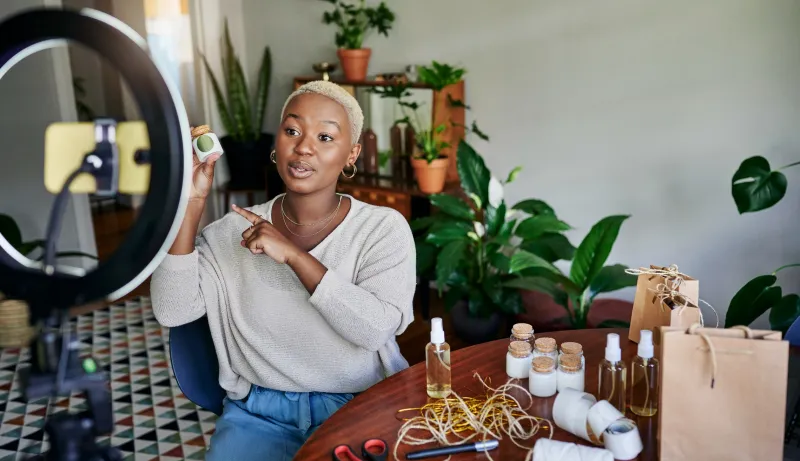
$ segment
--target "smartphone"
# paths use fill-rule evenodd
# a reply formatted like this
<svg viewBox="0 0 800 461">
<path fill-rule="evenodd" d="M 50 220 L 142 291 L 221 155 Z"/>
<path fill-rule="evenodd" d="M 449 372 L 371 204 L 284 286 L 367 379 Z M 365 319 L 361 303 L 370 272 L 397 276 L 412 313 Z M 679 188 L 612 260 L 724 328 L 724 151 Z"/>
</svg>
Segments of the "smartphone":
<svg viewBox="0 0 800 461">
<path fill-rule="evenodd" d="M 95 124 L 91 122 L 58 122 L 49 125 L 45 133 L 45 147 L 44 180 L 45 187 L 50 193 L 58 194 L 70 174 L 80 167 L 86 154 L 95 150 Z M 145 121 L 129 121 L 116 124 L 116 143 L 118 147 L 119 176 L 118 185 L 118 193 L 137 195 L 146 195 L 149 189 L 151 165 L 147 164 L 137 164 L 134 157 L 137 150 L 150 150 L 149 138 Z M 75 178 L 70 187 L 71 193 L 93 193 L 97 191 L 96 179 L 87 172 Z"/>
</svg>

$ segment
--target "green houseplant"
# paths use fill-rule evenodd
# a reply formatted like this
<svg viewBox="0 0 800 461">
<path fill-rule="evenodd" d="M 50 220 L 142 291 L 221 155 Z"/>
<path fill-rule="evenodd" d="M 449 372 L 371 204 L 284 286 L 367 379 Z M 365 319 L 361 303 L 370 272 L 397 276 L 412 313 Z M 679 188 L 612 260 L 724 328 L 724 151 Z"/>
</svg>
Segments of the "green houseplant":
<svg viewBox="0 0 800 461">
<path fill-rule="evenodd" d="M 784 269 L 800 266 L 800 263 L 782 265 L 770 274 L 758 276 L 748 282 L 733 296 L 726 315 L 725 328 L 737 325 L 749 325 L 768 310 L 771 328 L 785 333 L 788 329 L 800 316 L 800 296 L 796 294 L 783 294 L 781 286 L 777 286 L 777 273 Z M 758 212 L 772 207 L 781 201 L 786 193 L 788 182 L 782 170 L 799 165 L 800 162 L 795 162 L 773 171 L 767 159 L 761 156 L 754 156 L 743 161 L 732 177 L 732 196 L 740 214 Z"/>
<path fill-rule="evenodd" d="M 222 65 L 222 74 L 223 88 L 211 69 L 205 56 L 200 53 L 212 87 L 221 121 L 227 134 L 219 139 L 226 153 L 224 157 L 229 167 L 231 178 L 229 186 L 232 190 L 251 189 L 263 189 L 266 185 L 264 170 L 268 165 L 267 159 L 274 140 L 274 135 L 262 131 L 267 105 L 272 72 L 272 63 L 270 46 L 264 48 L 254 95 L 251 97 L 248 84 L 238 57 L 231 42 L 227 21 L 225 19 Z"/>
<path fill-rule="evenodd" d="M 340 0 L 321 0 L 334 5 L 334 9 L 323 13 L 322 22 L 327 25 L 335 25 L 337 29 L 335 40 L 337 48 L 337 55 L 342 65 L 346 80 L 361 81 L 366 79 L 371 52 L 370 48 L 363 47 L 364 41 L 370 32 L 374 30 L 387 37 L 396 16 L 383 1 L 376 7 L 367 6 L 364 0 L 359 0 L 356 4 L 344 2 Z"/>
<path fill-rule="evenodd" d="M 563 233 L 572 227 L 559 219 L 551 207 L 540 199 L 526 199 L 508 208 L 504 198 L 503 185 L 513 182 L 520 172 L 521 166 L 512 170 L 504 182 L 493 177 L 482 158 L 464 139 L 458 145 L 457 166 L 465 197 L 447 194 L 433 194 L 428 199 L 440 212 L 412 222 L 412 228 L 416 233 L 418 274 L 431 274 L 441 293 L 447 288 L 444 295 L 445 307 L 453 312 L 454 327 L 458 336 L 469 342 L 480 342 L 494 338 L 503 316 L 523 313 L 520 289 L 543 291 L 556 297 L 561 291 L 570 299 L 575 299 L 586 312 L 596 294 L 627 286 L 631 282 L 622 266 L 603 266 L 624 217 L 610 217 L 595 226 L 578 249 L 574 248 Z M 578 255 L 573 262 L 574 280 L 564 275 L 553 263 L 559 260 L 573 259 L 573 255 Z M 578 327 L 585 321 L 584 311 L 570 317 Z M 590 293 L 589 285 L 596 289 Z"/>
</svg>

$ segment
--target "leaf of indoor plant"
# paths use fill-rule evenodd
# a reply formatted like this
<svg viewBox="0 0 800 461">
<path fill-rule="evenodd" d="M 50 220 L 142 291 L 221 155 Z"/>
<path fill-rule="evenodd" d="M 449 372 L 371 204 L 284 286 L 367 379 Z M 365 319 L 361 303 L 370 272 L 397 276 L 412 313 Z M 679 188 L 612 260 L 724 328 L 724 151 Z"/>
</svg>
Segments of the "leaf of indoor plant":
<svg viewBox="0 0 800 461">
<path fill-rule="evenodd" d="M 558 233 L 572 229 L 568 224 L 558 219 L 553 215 L 537 215 L 523 220 L 517 227 L 515 232 L 517 236 L 527 240 L 533 240 L 547 233 Z"/>
<path fill-rule="evenodd" d="M 535 199 L 527 199 L 515 204 L 512 208 L 528 213 L 535 216 L 538 215 L 548 214 L 549 215 L 555 215 L 554 210 L 548 204 L 541 200 Z"/>
<path fill-rule="evenodd" d="M 432 205 L 440 209 L 445 213 L 452 216 L 469 220 L 475 220 L 475 214 L 468 204 L 454 196 L 446 194 L 434 194 L 429 196 L 429 199 Z"/>
<path fill-rule="evenodd" d="M 785 333 L 793 323 L 800 315 L 800 297 L 796 294 L 789 294 L 780 299 L 771 309 L 769 317 L 770 325 L 771 329 L 780 331 Z"/>
<path fill-rule="evenodd" d="M 637 276 L 632 275 L 625 272 L 627 266 L 620 264 L 604 266 L 590 284 L 590 289 L 593 298 L 595 294 L 611 292 L 624 288 L 637 285 Z"/>
<path fill-rule="evenodd" d="M 617 237 L 622 223 L 631 215 L 614 215 L 603 218 L 592 227 L 575 252 L 570 271 L 570 279 L 583 290 L 587 288 L 595 277 L 600 271 L 609 255 Z"/>
<path fill-rule="evenodd" d="M 417 241 L 415 246 L 416 248 L 416 258 L 417 274 L 424 274 L 428 272 L 431 267 L 435 264 L 437 255 L 439 250 L 436 246 L 422 241 Z"/>
<path fill-rule="evenodd" d="M 464 256 L 468 243 L 466 240 L 455 240 L 444 246 L 437 258 L 436 270 L 437 284 L 441 292 L 447 280 L 456 269 Z"/>
<path fill-rule="evenodd" d="M 467 233 L 471 231 L 472 227 L 467 223 L 460 221 L 451 221 L 447 222 L 439 222 L 435 224 L 430 228 L 426 237 L 426 242 L 439 246 L 445 245 L 454 240 L 463 240 L 467 238 Z"/>
<path fill-rule="evenodd" d="M 772 171 L 767 159 L 761 156 L 754 156 L 743 161 L 733 176 L 732 181 L 732 194 L 739 213 L 754 212 L 769 208 L 779 202 L 785 195 L 787 188 L 787 179 L 780 171 Z"/>
<path fill-rule="evenodd" d="M 505 221 L 506 211 L 506 207 L 505 203 L 502 203 L 496 208 L 490 205 L 486 210 L 486 216 L 487 232 L 489 236 L 496 236 L 501 229 Z"/>
<path fill-rule="evenodd" d="M 533 268 L 542 268 L 548 271 L 559 273 L 558 269 L 554 267 L 551 263 L 538 256 L 523 250 L 519 250 L 513 254 L 509 266 L 509 273 L 518 273 L 526 269 Z"/>
<path fill-rule="evenodd" d="M 560 233 L 546 233 L 533 240 L 525 240 L 520 244 L 520 248 L 537 255 L 550 262 L 554 262 L 560 260 L 572 260 L 576 248 L 571 244 L 566 236 Z"/>
<path fill-rule="evenodd" d="M 472 146 L 462 139 L 459 143 L 457 151 L 457 168 L 459 176 L 461 180 L 462 187 L 467 194 L 474 194 L 479 197 L 482 204 L 488 204 L 488 187 L 491 176 L 489 169 L 486 166 L 482 157 L 476 152 Z"/>
<path fill-rule="evenodd" d="M 725 328 L 729 328 L 737 325 L 749 325 L 760 316 L 781 299 L 782 291 L 779 286 L 773 286 L 777 280 L 777 277 L 773 275 L 761 275 L 751 280 L 746 284 L 733 296 L 726 315 L 725 324 Z"/>
</svg>

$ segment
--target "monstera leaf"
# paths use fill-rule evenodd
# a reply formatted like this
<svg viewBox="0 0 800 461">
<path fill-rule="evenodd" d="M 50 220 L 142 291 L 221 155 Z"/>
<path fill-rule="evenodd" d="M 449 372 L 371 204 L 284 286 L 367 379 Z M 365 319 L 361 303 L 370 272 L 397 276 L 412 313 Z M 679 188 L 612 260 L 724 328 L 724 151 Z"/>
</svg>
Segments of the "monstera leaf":
<svg viewBox="0 0 800 461">
<path fill-rule="evenodd" d="M 780 301 L 782 296 L 782 289 L 778 286 L 773 286 L 778 279 L 775 275 L 761 275 L 753 279 L 743 286 L 733 297 L 726 315 L 725 326 L 727 328 L 738 325 L 742 325 L 746 326 L 750 324 L 770 308 Z"/>
<path fill-rule="evenodd" d="M 767 158 L 756 156 L 744 160 L 732 178 L 732 194 L 739 213 L 755 212 L 769 208 L 779 202 L 785 195 L 787 188 L 787 180 L 784 174 L 778 171 L 772 171 Z"/>
</svg>

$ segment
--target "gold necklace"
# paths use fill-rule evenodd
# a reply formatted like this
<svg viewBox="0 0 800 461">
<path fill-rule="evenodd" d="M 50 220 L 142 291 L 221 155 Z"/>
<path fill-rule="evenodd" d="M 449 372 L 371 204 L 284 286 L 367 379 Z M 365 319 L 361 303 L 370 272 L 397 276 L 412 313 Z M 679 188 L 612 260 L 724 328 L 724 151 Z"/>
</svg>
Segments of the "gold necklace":
<svg viewBox="0 0 800 461">
<path fill-rule="evenodd" d="M 330 215 L 320 220 L 313 223 L 306 224 L 302 224 L 294 221 L 285 213 L 284 207 L 285 195 L 281 199 L 281 212 L 284 220 L 288 220 L 295 225 L 304 227 L 309 226 L 313 226 L 318 224 L 330 218 Z M 341 204 L 342 198 L 342 194 L 336 194 L 339 195 L 339 203 L 336 208 L 332 214 L 335 214 Z"/>
<path fill-rule="evenodd" d="M 343 196 L 339 195 L 339 201 L 335 210 L 327 217 L 322 220 L 313 224 L 317 224 L 323 221 L 328 220 L 323 227 L 317 231 L 311 234 L 305 235 L 298 234 L 292 231 L 289 227 L 286 221 L 288 218 L 290 222 L 299 225 L 303 225 L 294 222 L 284 213 L 283 208 L 283 199 L 282 197 L 281 207 L 282 217 L 284 224 L 285 228 L 292 234 L 298 237 L 305 238 L 313 236 L 318 234 L 324 230 L 330 223 L 337 214 L 340 208 Z M 307 227 L 312 224 L 306 224 Z"/>
</svg>

